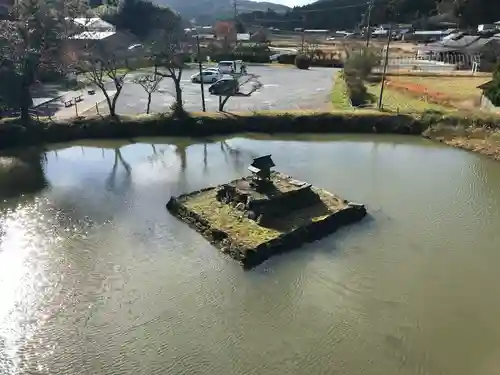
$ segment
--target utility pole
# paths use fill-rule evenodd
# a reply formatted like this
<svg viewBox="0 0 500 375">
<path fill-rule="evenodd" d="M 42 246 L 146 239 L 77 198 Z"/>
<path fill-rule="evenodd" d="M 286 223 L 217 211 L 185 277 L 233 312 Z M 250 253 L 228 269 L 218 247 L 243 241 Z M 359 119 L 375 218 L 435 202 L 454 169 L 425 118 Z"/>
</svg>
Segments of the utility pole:
<svg viewBox="0 0 500 375">
<path fill-rule="evenodd" d="M 383 72 L 381 84 L 381 88 L 379 97 L 378 108 L 380 110 L 382 109 L 383 97 L 387 68 L 389 55 L 389 50 L 390 44 L 392 37 L 392 29 L 393 27 L 391 22 L 388 34 L 386 49 L 385 54 L 385 58 Z"/>
<path fill-rule="evenodd" d="M 233 0 L 233 12 L 234 12 L 233 17 L 235 24 L 236 22 L 238 13 L 237 8 L 237 0 Z"/>
<path fill-rule="evenodd" d="M 302 17 L 302 28 L 301 45 L 301 53 L 304 53 L 305 35 L 305 27 L 306 21 L 306 17 L 305 13 Z"/>
<path fill-rule="evenodd" d="M 205 98 L 204 85 L 203 77 L 202 72 L 203 71 L 202 66 L 200 48 L 199 34 L 196 35 L 197 49 L 197 56 L 199 68 L 200 80 L 201 93 L 202 107 L 202 112 L 206 112 Z"/>
<path fill-rule="evenodd" d="M 368 49 L 369 45 L 371 36 L 371 14 L 373 6 L 373 0 L 369 0 L 368 11 L 367 17 L 367 21 L 366 34 L 367 32 L 366 39 L 366 46 Z"/>
</svg>

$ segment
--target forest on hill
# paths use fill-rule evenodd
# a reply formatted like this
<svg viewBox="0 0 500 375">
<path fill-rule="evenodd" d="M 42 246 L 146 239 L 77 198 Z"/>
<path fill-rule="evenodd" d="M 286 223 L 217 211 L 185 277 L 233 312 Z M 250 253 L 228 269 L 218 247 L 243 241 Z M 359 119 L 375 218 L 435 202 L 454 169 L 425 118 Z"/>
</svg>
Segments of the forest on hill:
<svg viewBox="0 0 500 375">
<path fill-rule="evenodd" d="M 371 14 L 371 24 L 385 24 L 390 22 L 407 23 L 415 24 L 421 27 L 430 27 L 438 21 L 456 22 L 460 27 L 475 27 L 479 24 L 493 23 L 500 20 L 500 9 L 499 0 L 373 0 L 373 6 Z M 266 11 L 256 11 L 248 13 L 240 14 L 241 20 L 246 23 L 257 24 L 276 27 L 282 29 L 292 29 L 300 27 L 312 29 L 354 29 L 365 24 L 368 12 L 368 1 L 358 0 L 321 0 L 305 6 L 296 7 L 285 13 L 280 14 L 270 10 Z"/>
<path fill-rule="evenodd" d="M 180 15 L 186 21 L 193 21 L 200 25 L 209 25 L 220 19 L 232 18 L 234 15 L 234 4 L 233 0 L 147 0 L 153 4 L 162 8 L 169 8 Z M 256 11 L 266 11 L 270 10 L 278 14 L 282 14 L 292 9 L 286 6 L 265 1 L 237 0 L 237 9 L 238 13 L 250 13 Z M 117 7 L 125 2 L 125 0 L 89 0 L 90 6 L 94 8 L 99 6 L 108 7 Z"/>
<path fill-rule="evenodd" d="M 208 25 L 213 23 L 217 20 L 234 16 L 234 6 L 232 0 L 152 0 L 156 5 L 167 6 L 177 12 L 185 19 L 190 21 L 193 20 L 198 24 L 204 24 Z M 246 13 L 256 11 L 266 11 L 270 9 L 275 12 L 279 13 L 283 13 L 291 9 L 283 5 L 266 2 L 259 2 L 247 0 L 237 0 L 237 11 L 240 13 Z"/>
</svg>

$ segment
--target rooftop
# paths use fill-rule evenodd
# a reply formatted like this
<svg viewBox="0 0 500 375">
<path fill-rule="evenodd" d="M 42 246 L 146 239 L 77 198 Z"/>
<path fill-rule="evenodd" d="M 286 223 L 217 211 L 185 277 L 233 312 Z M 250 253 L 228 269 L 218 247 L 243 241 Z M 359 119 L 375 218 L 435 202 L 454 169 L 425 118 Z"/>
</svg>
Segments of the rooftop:
<svg viewBox="0 0 500 375">
<path fill-rule="evenodd" d="M 456 30 L 454 29 L 448 29 L 446 30 L 420 30 L 414 31 L 414 34 L 417 35 L 448 35 L 454 32 Z"/>
<path fill-rule="evenodd" d="M 492 82 L 491 80 L 482 84 L 477 87 L 478 89 L 485 90 L 489 87 L 491 86 Z"/>
<path fill-rule="evenodd" d="M 103 40 L 117 33 L 113 31 L 84 31 L 84 32 L 74 35 L 69 39 L 80 40 Z"/>
<path fill-rule="evenodd" d="M 114 31 L 115 29 L 114 25 L 110 24 L 110 23 L 105 21 L 100 18 L 95 17 L 91 18 L 79 17 L 73 19 L 73 22 L 79 25 L 88 29 L 106 31 Z"/>
<path fill-rule="evenodd" d="M 473 53 L 475 52 L 479 52 L 482 48 L 491 43 L 497 43 L 500 47 L 500 40 L 497 36 L 485 38 L 477 35 L 464 35 L 460 33 L 452 34 L 440 41 L 419 47 L 419 50 L 442 52 L 461 51 Z"/>
</svg>

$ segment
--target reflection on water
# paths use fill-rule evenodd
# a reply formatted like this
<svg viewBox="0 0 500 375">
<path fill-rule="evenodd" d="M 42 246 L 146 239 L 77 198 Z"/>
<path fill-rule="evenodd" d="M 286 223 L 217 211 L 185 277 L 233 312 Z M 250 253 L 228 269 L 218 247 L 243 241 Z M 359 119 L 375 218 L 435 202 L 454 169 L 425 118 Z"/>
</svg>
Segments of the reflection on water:
<svg viewBox="0 0 500 375">
<path fill-rule="evenodd" d="M 7 374 L 259 374 L 455 374 L 496 374 L 500 366 L 500 329 L 496 323 L 500 312 L 498 266 L 500 259 L 500 165 L 482 157 L 414 138 L 394 137 L 307 137 L 300 139 L 261 139 L 237 138 L 193 144 L 188 140 L 139 140 L 135 143 L 105 142 L 58 146 L 47 152 L 44 167 L 49 187 L 40 193 L 4 202 L 0 218 L 0 374 Z M 367 204 L 371 218 L 283 257 L 276 257 L 251 272 L 244 272 L 232 261 L 225 258 L 190 229 L 169 215 L 164 206 L 170 196 L 220 183 L 247 173 L 246 168 L 253 157 L 270 153 L 281 171 Z"/>
</svg>

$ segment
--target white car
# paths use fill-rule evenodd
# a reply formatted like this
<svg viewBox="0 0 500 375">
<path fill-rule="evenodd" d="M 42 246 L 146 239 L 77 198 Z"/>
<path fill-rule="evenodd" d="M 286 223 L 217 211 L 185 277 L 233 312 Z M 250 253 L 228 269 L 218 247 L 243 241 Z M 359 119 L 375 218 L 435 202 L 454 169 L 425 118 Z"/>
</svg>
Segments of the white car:
<svg viewBox="0 0 500 375">
<path fill-rule="evenodd" d="M 222 74 L 217 70 L 208 69 L 201 72 L 201 74 L 202 80 L 203 78 L 203 83 L 214 83 L 219 80 L 222 76 Z M 201 83 L 200 74 L 200 73 L 197 73 L 191 76 L 191 82 L 196 83 Z"/>
</svg>

